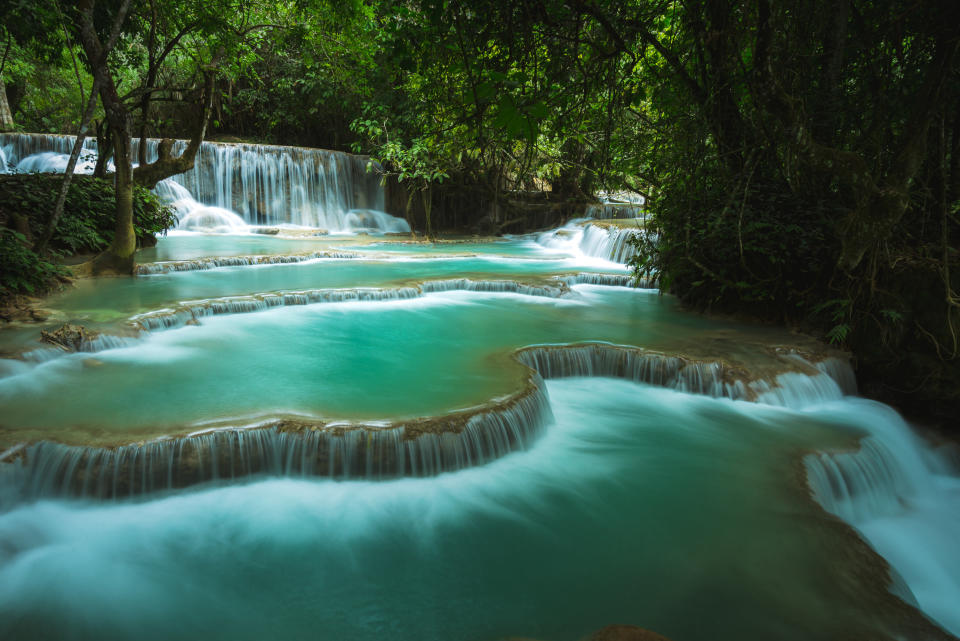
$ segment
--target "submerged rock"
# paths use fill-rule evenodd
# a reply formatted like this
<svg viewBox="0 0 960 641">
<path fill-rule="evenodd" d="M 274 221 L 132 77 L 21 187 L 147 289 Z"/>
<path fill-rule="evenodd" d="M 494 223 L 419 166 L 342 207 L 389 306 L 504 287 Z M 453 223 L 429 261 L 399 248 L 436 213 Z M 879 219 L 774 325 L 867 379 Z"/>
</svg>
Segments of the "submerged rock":
<svg viewBox="0 0 960 641">
<path fill-rule="evenodd" d="M 37 306 L 40 300 L 21 296 L 12 296 L 4 299 L 0 304 L 0 321 L 11 323 L 18 322 L 33 323 L 47 321 L 51 315 L 50 311 Z"/>
<path fill-rule="evenodd" d="M 97 338 L 99 334 L 84 327 L 85 326 L 65 324 L 57 329 L 49 332 L 44 330 L 41 331 L 41 341 L 58 347 L 66 351 L 73 352 L 82 351 L 85 344 Z"/>
</svg>

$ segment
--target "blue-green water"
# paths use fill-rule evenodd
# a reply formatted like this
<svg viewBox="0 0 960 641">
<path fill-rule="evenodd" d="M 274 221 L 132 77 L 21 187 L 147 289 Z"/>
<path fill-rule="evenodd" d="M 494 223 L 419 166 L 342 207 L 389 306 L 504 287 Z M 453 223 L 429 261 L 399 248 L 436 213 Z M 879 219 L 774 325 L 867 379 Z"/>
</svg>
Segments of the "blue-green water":
<svg viewBox="0 0 960 641">
<path fill-rule="evenodd" d="M 115 320 L 182 301 L 267 292 L 311 289 L 392 286 L 425 280 L 458 277 L 497 279 L 544 279 L 553 275 L 579 271 L 585 267 L 572 260 L 520 260 L 495 257 L 484 257 L 434 259 L 424 258 L 399 261 L 372 261 L 353 259 L 319 259 L 307 263 L 262 265 L 160 274 L 124 279 L 85 280 L 61 294 L 51 297 L 47 304 L 60 312 L 63 319 L 81 322 L 101 322 Z M 612 267 L 605 270 L 590 266 L 592 272 L 626 273 L 624 269 Z"/>
<path fill-rule="evenodd" d="M 207 318 L 199 325 L 153 333 L 130 347 L 91 354 L 76 354 L 34 365 L 15 376 L 0 379 L 0 403 L 7 408 L 1 423 L 9 435 L 42 433 L 65 442 L 112 442 L 182 432 L 184 427 L 219 419 L 293 414 L 332 419 L 388 419 L 428 416 L 477 405 L 520 389 L 523 372 L 506 356 L 529 344 L 603 341 L 711 357 L 720 349 L 727 358 L 759 359 L 737 344 L 736 339 L 784 338 L 776 333 L 745 329 L 679 312 L 676 302 L 650 291 L 577 285 L 569 296 L 558 299 L 495 293 L 446 292 L 406 301 L 321 304 Z"/>
<path fill-rule="evenodd" d="M 0 518 L 0 639 L 494 639 L 515 636 L 572 641 L 610 623 L 636 623 L 676 639 L 945 639 L 889 587 L 955 631 L 960 560 L 952 543 L 960 533 L 960 488 L 956 473 L 885 406 L 836 393 L 785 408 L 695 396 L 613 379 L 573 378 L 546 382 L 554 418 L 532 446 L 481 466 L 429 478 L 370 482 L 261 478 L 121 501 L 48 500 L 6 503 Z M 650 291 L 579 285 L 560 298 L 460 291 L 428 294 L 409 300 L 318 304 L 200 318 L 198 324 L 148 334 L 122 348 L 31 363 L 4 361 L 0 381 L 0 443 L 48 438 L 71 443 L 136 442 L 215 421 L 288 414 L 375 421 L 443 413 L 518 391 L 525 375 L 509 354 L 530 344 L 603 341 L 708 359 L 762 371 L 778 362 L 767 347 L 807 342 L 786 332 L 709 319 L 682 311 L 673 299 Z M 47 301 L 56 321 L 73 320 L 110 332 L 134 315 L 199 299 L 293 290 L 401 286 L 445 277 L 547 283 L 556 275 L 586 271 L 624 273 L 623 267 L 538 251 L 529 238 L 469 248 L 474 257 L 449 257 L 452 246 L 418 251 L 377 246 L 371 259 L 324 259 L 298 264 L 233 267 L 84 282 Z M 150 260 L 177 260 L 228 254 L 229 237 L 186 236 L 163 239 Z M 232 254 L 313 252 L 313 241 L 257 237 Z M 820 508 L 806 488 L 807 474 L 819 501 L 867 535 L 903 578 L 893 580 L 883 563 L 849 527 Z M 846 458 L 812 459 L 808 453 L 853 449 L 865 434 L 878 443 Z M 22 345 L 28 330 L 19 330 L 0 343 Z"/>
<path fill-rule="evenodd" d="M 514 635 L 570 641 L 611 622 L 637 622 L 676 639 L 791 639 L 876 638 L 893 617 L 868 611 L 877 586 L 850 583 L 847 534 L 805 500 L 790 472 L 800 449 L 850 438 L 826 410 L 805 414 L 695 397 L 613 380 L 572 379 L 548 384 L 557 421 L 530 452 L 517 453 L 483 467 L 434 478 L 377 483 L 271 480 L 130 504 L 40 503 L 0 515 L 4 560 L 0 568 L 0 630 L 4 638 L 407 639 L 493 639 Z"/>
</svg>

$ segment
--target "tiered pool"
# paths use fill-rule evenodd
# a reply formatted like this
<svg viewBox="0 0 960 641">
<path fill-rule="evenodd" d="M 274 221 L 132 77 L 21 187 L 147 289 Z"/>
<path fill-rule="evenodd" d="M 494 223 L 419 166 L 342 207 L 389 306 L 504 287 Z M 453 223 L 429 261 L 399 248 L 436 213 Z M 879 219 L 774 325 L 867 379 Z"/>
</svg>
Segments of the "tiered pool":
<svg viewBox="0 0 960 641">
<path fill-rule="evenodd" d="M 6 639 L 169 639 L 494 639 L 512 636 L 573 640 L 610 623 L 636 623 L 676 639 L 946 639 L 958 631 L 960 482 L 948 455 L 921 442 L 890 408 L 853 396 L 845 357 L 799 335 L 691 314 L 653 288 L 632 288 L 626 266 L 578 249 L 577 228 L 550 235 L 432 244 L 382 237 L 173 235 L 140 256 L 145 267 L 137 278 L 84 281 L 47 301 L 51 328 L 69 321 L 101 334 L 69 354 L 36 342 L 36 326 L 1 333 L 0 382 L 0 636 Z"/>
</svg>

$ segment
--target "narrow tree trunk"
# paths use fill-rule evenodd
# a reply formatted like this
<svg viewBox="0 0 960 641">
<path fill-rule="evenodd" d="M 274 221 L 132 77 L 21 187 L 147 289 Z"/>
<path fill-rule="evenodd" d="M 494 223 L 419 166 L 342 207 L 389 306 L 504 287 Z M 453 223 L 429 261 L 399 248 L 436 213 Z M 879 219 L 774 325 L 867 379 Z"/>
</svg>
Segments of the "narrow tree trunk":
<svg viewBox="0 0 960 641">
<path fill-rule="evenodd" d="M 405 217 L 411 229 L 411 235 L 415 237 L 415 222 L 412 215 L 412 208 L 415 191 L 408 188 L 408 195 L 405 210 Z"/>
<path fill-rule="evenodd" d="M 113 145 L 108 123 L 105 121 L 98 124 L 96 128 L 98 155 L 94 171 L 93 176 L 99 178 L 105 178 L 107 173 L 107 164 L 113 152 Z"/>
<path fill-rule="evenodd" d="M 5 84 L 0 76 L 0 132 L 12 131 L 15 125 L 10 107 L 8 101 Z"/>
<path fill-rule="evenodd" d="M 94 81 L 85 110 L 81 117 L 79 130 L 65 171 L 64 176 L 55 206 L 47 222 L 43 233 L 34 246 L 34 252 L 40 255 L 44 254 L 53 235 L 64 210 L 66 198 L 79 156 L 82 151 L 89 124 L 97 104 L 97 95 L 98 83 Z"/>
<path fill-rule="evenodd" d="M 428 239 L 433 240 L 431 215 L 432 207 L 432 203 L 431 190 L 428 184 L 421 192 L 425 215 L 426 234 Z"/>
<path fill-rule="evenodd" d="M 929 128 L 934 117 L 940 107 L 941 90 L 950 74 L 953 59 L 960 45 L 956 42 L 948 42 L 946 38 L 938 38 L 936 57 L 929 63 L 925 74 L 924 85 L 917 97 L 917 105 L 903 131 L 896 159 L 881 184 L 870 192 L 867 199 L 863 199 L 841 225 L 841 253 L 837 265 L 846 272 L 851 272 L 860 262 L 868 251 L 889 236 L 906 211 L 909 204 L 908 189 L 921 166 L 925 154 Z"/>
</svg>

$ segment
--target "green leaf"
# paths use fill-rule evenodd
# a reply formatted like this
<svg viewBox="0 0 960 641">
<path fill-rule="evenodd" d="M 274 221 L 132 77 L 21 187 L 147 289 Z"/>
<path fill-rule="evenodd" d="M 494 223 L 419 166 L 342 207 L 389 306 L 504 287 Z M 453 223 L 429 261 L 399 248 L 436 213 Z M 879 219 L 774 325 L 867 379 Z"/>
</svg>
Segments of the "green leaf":
<svg viewBox="0 0 960 641">
<path fill-rule="evenodd" d="M 488 102 L 492 101 L 495 92 L 495 88 L 492 82 L 486 81 L 476 87 L 475 91 L 477 100 L 482 103 Z"/>
</svg>

